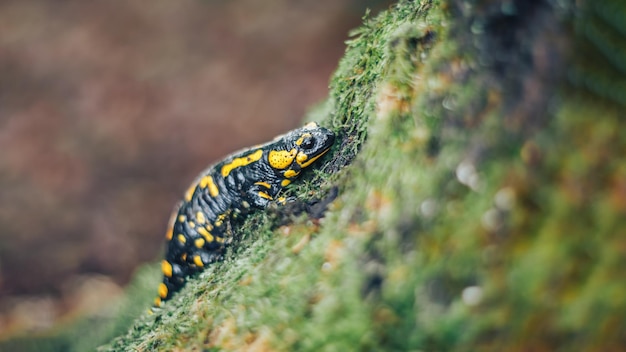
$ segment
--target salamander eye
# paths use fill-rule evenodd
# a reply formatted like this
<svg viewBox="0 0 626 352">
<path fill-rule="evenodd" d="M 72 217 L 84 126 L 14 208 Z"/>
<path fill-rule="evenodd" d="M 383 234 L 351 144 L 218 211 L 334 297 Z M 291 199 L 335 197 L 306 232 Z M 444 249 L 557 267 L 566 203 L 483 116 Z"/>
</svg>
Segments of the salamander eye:
<svg viewBox="0 0 626 352">
<path fill-rule="evenodd" d="M 314 143 L 315 141 L 313 137 L 307 137 L 309 138 L 305 138 L 300 146 L 303 149 L 307 150 L 313 148 L 315 143 Z"/>
</svg>

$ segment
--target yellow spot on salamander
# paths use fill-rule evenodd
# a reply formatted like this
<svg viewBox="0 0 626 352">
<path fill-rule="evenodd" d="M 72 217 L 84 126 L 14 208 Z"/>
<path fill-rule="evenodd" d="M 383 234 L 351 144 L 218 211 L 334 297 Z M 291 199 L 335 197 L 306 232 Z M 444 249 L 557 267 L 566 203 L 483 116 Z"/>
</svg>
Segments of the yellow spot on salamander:
<svg viewBox="0 0 626 352">
<path fill-rule="evenodd" d="M 165 260 L 161 262 L 161 270 L 166 277 L 172 277 L 172 264 L 166 260 Z"/>
<path fill-rule="evenodd" d="M 292 178 L 298 176 L 300 172 L 299 171 L 297 172 L 293 170 L 287 170 L 286 172 L 285 170 L 284 176 L 288 178 Z"/>
<path fill-rule="evenodd" d="M 240 158 L 236 158 L 229 163 L 222 166 L 221 170 L 221 174 L 224 178 L 228 176 L 231 171 L 239 167 L 248 165 L 261 159 L 264 151 L 260 149 L 256 151 Z"/>
<path fill-rule="evenodd" d="M 154 302 L 154 306 L 158 308 L 159 307 L 160 307 L 162 302 L 160 297 L 156 297 L 158 298 L 155 298 Z M 149 313 L 152 313 L 150 310 Z"/>
<path fill-rule="evenodd" d="M 167 260 L 163 260 L 161 264 L 162 273 L 167 277 L 172 277 L 172 266 Z"/>
<path fill-rule="evenodd" d="M 265 192 L 258 192 L 258 195 L 263 198 L 270 200 L 274 200 L 273 199 L 270 195 Z"/>
<path fill-rule="evenodd" d="M 219 243 L 224 243 L 224 238 L 222 237 L 216 237 L 216 241 Z"/>
<path fill-rule="evenodd" d="M 205 240 L 203 238 L 199 238 L 195 240 L 194 243 L 197 248 L 202 248 L 204 246 L 205 242 Z"/>
<path fill-rule="evenodd" d="M 277 199 L 278 203 L 279 203 L 283 205 L 286 203 L 286 197 L 280 197 Z"/>
<path fill-rule="evenodd" d="M 255 185 L 259 185 L 269 189 L 271 188 L 271 185 L 269 183 L 262 181 L 258 181 L 260 182 L 255 182 Z"/>
<path fill-rule="evenodd" d="M 309 133 L 305 133 L 294 143 L 299 146 L 303 143 L 303 142 L 305 138 L 310 138 L 313 136 Z"/>
<path fill-rule="evenodd" d="M 199 255 L 195 255 L 197 256 L 194 256 L 193 260 L 195 264 L 199 267 L 203 267 L 204 266 L 204 262 L 203 264 L 201 257 Z"/>
<path fill-rule="evenodd" d="M 181 256 L 181 259 L 183 262 L 186 261 L 187 257 L 187 253 L 183 253 Z"/>
<path fill-rule="evenodd" d="M 297 155 L 296 159 L 298 163 L 298 164 L 302 164 L 304 162 L 308 159 L 308 156 L 305 154 L 301 152 Z"/>
<path fill-rule="evenodd" d="M 158 290 L 158 295 L 159 293 L 160 298 L 164 299 L 166 298 L 168 294 L 168 290 L 167 286 L 164 283 L 160 283 Z"/>
<path fill-rule="evenodd" d="M 185 199 L 187 202 L 191 201 L 192 198 L 196 188 L 196 184 L 191 185 L 185 194 Z"/>
<path fill-rule="evenodd" d="M 210 243 L 214 241 L 214 237 L 206 229 L 202 227 L 201 227 L 197 229 L 198 233 L 200 233 L 208 243 Z"/>
<path fill-rule="evenodd" d="M 248 208 L 250 208 L 250 204 L 246 201 L 244 201 L 246 200 L 242 201 L 242 206 L 247 209 Z"/>
<path fill-rule="evenodd" d="M 207 188 L 208 186 L 209 192 L 209 193 L 212 197 L 216 197 L 219 193 L 219 189 L 218 188 L 214 182 L 213 178 L 209 175 L 208 175 L 206 176 L 205 176 L 201 179 L 199 184 L 201 188 Z"/>
<path fill-rule="evenodd" d="M 195 222 L 191 221 L 188 222 L 189 227 L 194 228 L 195 228 L 196 225 Z"/>
<path fill-rule="evenodd" d="M 291 181 L 287 179 L 284 179 L 283 181 L 282 179 L 281 186 L 285 187 L 291 183 Z"/>
<path fill-rule="evenodd" d="M 216 227 L 221 227 L 226 216 L 226 214 L 222 214 L 220 215 L 219 215 L 214 223 Z"/>
<path fill-rule="evenodd" d="M 184 215 L 179 215 L 178 218 L 178 222 L 182 223 L 186 221 L 186 216 Z"/>
<path fill-rule="evenodd" d="M 186 239 L 184 235 L 180 234 L 178 234 L 177 237 L 178 241 L 182 244 L 185 244 L 186 243 Z"/>
<path fill-rule="evenodd" d="M 295 148 L 289 151 L 281 150 L 273 150 L 269 152 L 268 159 L 270 166 L 273 168 L 281 170 L 286 168 L 290 166 L 293 161 L 295 157 L 297 152 Z"/>
<path fill-rule="evenodd" d="M 322 156 L 327 152 L 328 152 L 329 148 L 318 155 L 312 158 L 305 162 L 302 162 L 298 161 L 298 163 L 302 168 L 306 168 L 307 167 Z"/>
<path fill-rule="evenodd" d="M 204 224 L 206 222 L 206 218 L 202 212 L 200 211 L 199 210 L 196 214 L 196 219 L 199 225 L 200 224 Z"/>
</svg>

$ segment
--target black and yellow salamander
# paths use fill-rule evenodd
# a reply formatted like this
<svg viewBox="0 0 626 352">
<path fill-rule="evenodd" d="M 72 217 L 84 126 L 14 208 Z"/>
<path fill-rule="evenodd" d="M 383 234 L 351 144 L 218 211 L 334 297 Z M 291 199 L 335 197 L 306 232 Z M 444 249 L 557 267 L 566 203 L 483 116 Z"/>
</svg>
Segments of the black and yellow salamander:
<svg viewBox="0 0 626 352">
<path fill-rule="evenodd" d="M 163 280 L 158 289 L 158 296 L 153 304 L 158 307 L 184 285 L 187 276 L 199 271 L 207 265 L 221 259 L 225 245 L 232 240 L 233 231 L 232 220 L 240 219 L 254 209 L 262 209 L 272 202 L 283 203 L 285 198 L 277 198 L 279 191 L 292 182 L 300 173 L 328 151 L 333 144 L 335 136 L 333 132 L 314 123 L 310 123 L 301 128 L 293 130 L 276 138 L 271 142 L 235 153 L 205 170 L 192 184 L 185 194 L 184 198 L 172 215 L 166 234 L 166 255 L 161 264 Z"/>
</svg>

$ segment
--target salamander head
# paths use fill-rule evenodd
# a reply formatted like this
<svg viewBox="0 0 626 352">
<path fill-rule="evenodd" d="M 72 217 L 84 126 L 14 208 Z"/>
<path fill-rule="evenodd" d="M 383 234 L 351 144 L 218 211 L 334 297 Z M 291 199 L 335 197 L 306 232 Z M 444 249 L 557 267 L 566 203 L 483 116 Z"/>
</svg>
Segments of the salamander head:
<svg viewBox="0 0 626 352">
<path fill-rule="evenodd" d="M 270 166 L 280 175 L 286 179 L 290 179 L 298 176 L 301 170 L 307 167 L 327 152 L 333 144 L 335 136 L 333 132 L 312 122 L 301 128 L 291 131 L 284 135 L 277 137 L 271 145 L 271 149 L 268 155 L 268 161 Z"/>
</svg>

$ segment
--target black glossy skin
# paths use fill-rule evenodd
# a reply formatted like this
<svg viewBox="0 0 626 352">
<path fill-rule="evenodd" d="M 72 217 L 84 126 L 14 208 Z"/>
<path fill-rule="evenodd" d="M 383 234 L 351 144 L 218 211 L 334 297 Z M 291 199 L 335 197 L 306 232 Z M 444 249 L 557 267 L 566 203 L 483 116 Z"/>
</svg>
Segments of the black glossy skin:
<svg viewBox="0 0 626 352">
<path fill-rule="evenodd" d="M 205 170 L 194 182 L 182 202 L 174 213 L 168 230 L 165 260 L 162 261 L 163 282 L 159 287 L 159 296 L 155 301 L 155 306 L 160 306 L 161 302 L 167 300 L 184 285 L 187 276 L 201 270 L 204 266 L 221 259 L 225 245 L 231 241 L 233 232 L 233 220 L 242 218 L 251 211 L 264 208 L 271 202 L 283 203 L 285 198 L 276 199 L 278 192 L 297 177 L 302 169 L 310 166 L 319 157 L 328 151 L 334 141 L 334 134 L 329 130 L 312 123 L 278 137 L 274 141 L 235 153 Z M 207 185 L 208 175 L 213 182 L 211 187 Z M 276 159 L 277 155 L 287 157 Z"/>
</svg>

